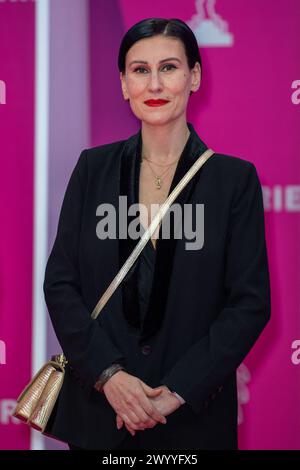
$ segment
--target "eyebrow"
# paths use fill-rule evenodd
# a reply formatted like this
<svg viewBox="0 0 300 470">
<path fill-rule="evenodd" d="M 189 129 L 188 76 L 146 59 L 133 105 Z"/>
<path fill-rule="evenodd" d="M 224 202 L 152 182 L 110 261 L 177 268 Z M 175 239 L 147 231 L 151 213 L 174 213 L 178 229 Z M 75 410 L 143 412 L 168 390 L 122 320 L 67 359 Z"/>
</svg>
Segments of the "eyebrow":
<svg viewBox="0 0 300 470">
<path fill-rule="evenodd" d="M 179 62 L 180 64 L 181 62 L 178 58 L 174 57 L 171 57 L 164 59 L 158 62 L 161 63 L 162 63 L 166 61 L 175 60 Z M 129 63 L 129 66 L 135 63 L 139 63 L 148 64 L 148 62 L 147 61 L 139 60 L 134 60 Z"/>
</svg>

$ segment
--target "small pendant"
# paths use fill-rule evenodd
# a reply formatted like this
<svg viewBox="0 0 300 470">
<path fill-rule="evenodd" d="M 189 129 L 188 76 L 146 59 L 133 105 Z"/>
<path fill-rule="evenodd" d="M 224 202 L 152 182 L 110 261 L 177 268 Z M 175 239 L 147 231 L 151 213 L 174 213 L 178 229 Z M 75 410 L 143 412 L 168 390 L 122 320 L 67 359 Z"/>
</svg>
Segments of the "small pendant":
<svg viewBox="0 0 300 470">
<path fill-rule="evenodd" d="M 160 189 L 161 187 L 161 178 L 157 177 L 156 178 L 156 185 L 157 189 Z"/>
</svg>

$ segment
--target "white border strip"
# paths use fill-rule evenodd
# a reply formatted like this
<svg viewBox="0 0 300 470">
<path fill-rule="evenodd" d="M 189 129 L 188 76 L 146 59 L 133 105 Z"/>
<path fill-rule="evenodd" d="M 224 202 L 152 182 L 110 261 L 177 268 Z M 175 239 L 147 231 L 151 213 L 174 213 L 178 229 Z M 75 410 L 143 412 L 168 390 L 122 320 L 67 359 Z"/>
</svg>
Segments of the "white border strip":
<svg viewBox="0 0 300 470">
<path fill-rule="evenodd" d="M 47 340 L 46 330 L 47 326 L 46 317 L 46 308 L 43 293 L 43 282 L 47 256 L 48 232 L 48 152 L 49 126 L 49 0 L 37 0 L 35 5 L 35 119 L 34 164 L 34 232 L 33 255 L 33 308 L 32 331 L 32 375 L 36 372 L 46 360 Z M 40 433 L 31 429 L 31 441 L 30 446 L 32 450 L 44 450 L 44 436 Z"/>
</svg>

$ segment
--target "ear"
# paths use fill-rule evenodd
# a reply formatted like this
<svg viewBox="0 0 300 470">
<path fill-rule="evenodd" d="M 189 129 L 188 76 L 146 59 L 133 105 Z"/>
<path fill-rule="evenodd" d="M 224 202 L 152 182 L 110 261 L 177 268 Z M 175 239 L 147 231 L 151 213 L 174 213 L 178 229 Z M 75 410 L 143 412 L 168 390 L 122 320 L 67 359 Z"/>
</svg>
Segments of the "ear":
<svg viewBox="0 0 300 470">
<path fill-rule="evenodd" d="M 191 91 L 195 92 L 200 88 L 202 72 L 201 69 L 199 62 L 196 62 L 194 67 L 192 70 L 192 78 Z"/>
<path fill-rule="evenodd" d="M 123 95 L 124 99 L 124 100 L 128 100 L 129 98 L 127 91 L 125 80 L 122 72 L 120 72 L 120 78 L 122 90 Z"/>
</svg>

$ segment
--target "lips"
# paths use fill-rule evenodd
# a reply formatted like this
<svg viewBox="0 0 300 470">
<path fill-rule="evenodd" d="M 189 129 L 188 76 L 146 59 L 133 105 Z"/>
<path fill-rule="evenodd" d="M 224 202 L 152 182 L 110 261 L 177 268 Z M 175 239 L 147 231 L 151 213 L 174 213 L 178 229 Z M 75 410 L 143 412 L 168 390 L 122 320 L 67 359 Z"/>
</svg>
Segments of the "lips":
<svg viewBox="0 0 300 470">
<path fill-rule="evenodd" d="M 146 100 L 144 103 L 149 106 L 161 106 L 169 102 L 168 100 L 159 99 L 157 100 L 152 99 L 150 100 Z"/>
</svg>

